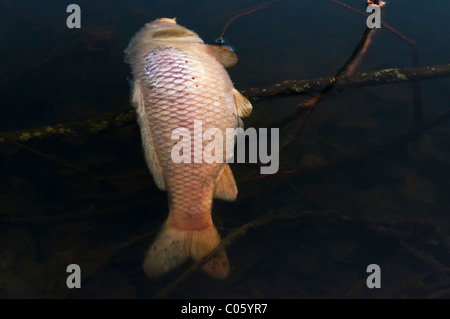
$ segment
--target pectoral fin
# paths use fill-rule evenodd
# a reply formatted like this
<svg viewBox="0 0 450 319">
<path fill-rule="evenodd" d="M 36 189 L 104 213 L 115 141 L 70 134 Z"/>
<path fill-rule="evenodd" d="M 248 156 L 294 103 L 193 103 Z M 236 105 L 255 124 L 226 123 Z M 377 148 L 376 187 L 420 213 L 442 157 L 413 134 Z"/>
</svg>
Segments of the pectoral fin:
<svg viewBox="0 0 450 319">
<path fill-rule="evenodd" d="M 147 115 L 145 111 L 145 105 L 143 97 L 140 89 L 140 85 L 135 81 L 133 85 L 133 94 L 132 103 L 136 109 L 137 117 L 141 131 L 142 141 L 146 162 L 157 186 L 161 190 L 165 190 L 166 188 L 165 182 L 163 174 L 163 170 L 159 162 L 159 159 L 156 153 L 148 119 Z"/>
<path fill-rule="evenodd" d="M 206 45 L 209 52 L 212 55 L 226 68 L 228 68 L 233 66 L 237 64 L 238 60 L 238 58 L 231 48 L 225 46 L 219 45 Z"/>
<path fill-rule="evenodd" d="M 232 201 L 236 199 L 237 193 L 237 187 L 231 170 L 229 164 L 225 164 L 220 172 L 215 184 L 214 197 L 220 199 L 228 201 Z"/>
<path fill-rule="evenodd" d="M 238 127 L 244 129 L 245 127 L 245 126 L 241 118 L 239 116 L 238 119 Z"/>
<path fill-rule="evenodd" d="M 251 114 L 252 110 L 252 105 L 247 98 L 244 97 L 240 92 L 235 89 L 233 89 L 233 93 L 236 106 L 238 114 L 241 117 L 247 117 Z"/>
</svg>

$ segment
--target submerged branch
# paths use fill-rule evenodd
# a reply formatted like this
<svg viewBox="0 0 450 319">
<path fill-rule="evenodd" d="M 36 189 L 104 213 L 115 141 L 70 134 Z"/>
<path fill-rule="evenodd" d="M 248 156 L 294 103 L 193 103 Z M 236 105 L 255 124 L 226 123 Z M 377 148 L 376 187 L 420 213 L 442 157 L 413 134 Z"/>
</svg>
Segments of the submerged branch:
<svg viewBox="0 0 450 319">
<path fill-rule="evenodd" d="M 112 112 L 100 114 L 99 116 L 82 121 L 47 126 L 19 131 L 7 132 L 0 132 L 0 144 L 13 141 L 28 142 L 32 140 L 41 140 L 53 137 L 79 137 L 92 135 L 110 129 L 115 129 L 136 123 L 136 116 L 133 108 L 129 107 L 121 112 Z M 417 80 L 438 79 L 436 78 L 450 77 L 450 64 L 432 66 L 411 68 L 394 68 L 357 74 L 350 76 L 343 76 L 339 78 L 339 82 L 334 87 L 334 91 L 340 91 L 346 89 L 377 85 L 407 82 Z M 267 87 L 259 88 L 252 88 L 241 92 L 252 102 L 290 96 L 322 92 L 333 80 L 333 78 L 325 77 L 307 80 L 287 80 Z"/>
<path fill-rule="evenodd" d="M 335 90 L 339 91 L 345 89 L 369 86 L 389 84 L 407 82 L 415 80 L 424 80 L 441 78 L 446 77 L 450 77 L 450 64 L 443 64 L 434 66 L 402 68 L 393 68 L 370 72 L 361 73 L 350 76 L 344 76 L 340 77 L 340 81 L 335 85 Z M 254 88 L 241 92 L 253 101 L 297 95 L 321 92 L 326 88 L 333 79 L 331 78 L 323 77 L 309 80 L 287 80 L 271 86 L 262 88 Z"/>
<path fill-rule="evenodd" d="M 364 32 L 358 44 L 350 56 L 336 73 L 327 86 L 321 93 L 317 94 L 296 106 L 297 111 L 295 123 L 291 131 L 280 146 L 280 152 L 285 150 L 297 139 L 306 126 L 313 111 L 316 107 L 333 93 L 340 82 L 341 77 L 346 76 L 352 78 L 366 54 L 368 48 L 372 42 L 371 39 L 376 29 L 371 29 L 366 27 Z"/>
<path fill-rule="evenodd" d="M 226 31 L 230 24 L 238 18 L 242 16 L 248 15 L 264 8 L 276 2 L 282 1 L 280 0 L 275 0 L 273 1 L 267 2 L 255 7 L 245 10 L 244 11 L 237 14 L 228 21 L 223 29 L 223 30 L 218 40 L 216 41 L 219 43 L 223 43 L 223 37 Z"/>
<path fill-rule="evenodd" d="M 169 297 L 172 292 L 197 271 L 208 261 L 222 250 L 232 244 L 240 238 L 246 235 L 249 230 L 255 229 L 259 229 L 265 226 L 271 225 L 277 222 L 287 222 L 291 221 L 296 222 L 310 218 L 330 218 L 340 220 L 347 223 L 353 223 L 370 231 L 377 236 L 391 239 L 398 243 L 400 247 L 413 256 L 417 258 L 438 274 L 446 274 L 450 272 L 450 269 L 438 261 L 431 255 L 418 249 L 413 245 L 404 240 L 405 236 L 399 228 L 409 222 L 404 220 L 381 222 L 373 222 L 368 220 L 331 211 L 299 211 L 301 212 L 277 213 L 270 213 L 259 217 L 230 232 L 220 243 L 216 248 L 203 258 L 193 264 L 187 269 L 176 279 L 160 290 L 155 296 L 156 299 L 161 299 Z"/>
<path fill-rule="evenodd" d="M 133 108 L 130 107 L 120 112 L 113 112 L 103 113 L 95 117 L 86 120 L 61 124 L 45 126 L 26 130 L 7 132 L 0 132 L 0 143 L 13 142 L 13 141 L 28 142 L 32 140 L 41 140 L 54 137 L 79 137 L 88 136 L 110 129 L 117 129 L 131 124 L 136 122 L 136 115 Z"/>
<path fill-rule="evenodd" d="M 270 225 L 275 222 L 296 220 L 314 217 L 321 217 L 338 216 L 329 211 L 318 212 L 306 211 L 281 214 L 270 214 L 264 215 L 230 232 L 227 237 L 223 239 L 217 247 L 207 255 L 195 263 L 174 281 L 159 291 L 155 297 L 158 299 L 166 298 L 177 286 L 188 278 L 219 252 L 234 242 L 234 241 L 243 236 L 251 229 L 259 228 L 263 226 Z"/>
<path fill-rule="evenodd" d="M 419 80 L 413 80 L 413 128 L 417 130 L 422 123 L 423 111 L 423 106 L 421 88 Z M 381 23 L 382 27 L 386 29 L 405 43 L 410 47 L 412 56 L 412 67 L 419 67 L 419 52 L 417 47 L 414 41 L 409 38 L 399 31 L 383 21 Z M 349 6 L 348 5 L 337 0 L 328 0 L 364 17 L 368 17 L 368 14 Z"/>
</svg>

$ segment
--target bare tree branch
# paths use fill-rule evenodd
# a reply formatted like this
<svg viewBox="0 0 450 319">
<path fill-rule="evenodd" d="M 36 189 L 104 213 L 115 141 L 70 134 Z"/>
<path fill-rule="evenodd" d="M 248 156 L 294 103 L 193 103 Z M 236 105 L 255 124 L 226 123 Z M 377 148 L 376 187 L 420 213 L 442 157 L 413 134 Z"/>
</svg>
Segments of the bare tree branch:
<svg viewBox="0 0 450 319">
<path fill-rule="evenodd" d="M 42 140 L 48 138 L 73 137 L 89 136 L 110 129 L 115 129 L 136 123 L 136 116 L 133 108 L 129 107 L 123 111 L 104 113 L 96 117 L 81 121 L 54 125 L 25 130 L 0 133 L 0 144 L 14 141 L 27 142 L 34 140 Z M 342 76 L 334 88 L 336 92 L 346 89 L 378 85 L 407 82 L 417 80 L 423 80 L 450 77 L 450 64 L 443 64 L 443 65 L 409 68 L 395 68 L 387 69 L 371 72 L 362 73 L 350 76 Z M 290 96 L 321 92 L 329 85 L 333 78 L 323 77 L 319 78 L 306 80 L 288 80 L 266 87 L 249 89 L 241 92 L 253 102 L 264 100 Z"/>
<path fill-rule="evenodd" d="M 341 76 L 339 82 L 334 88 L 339 91 L 345 89 L 369 86 L 389 84 L 407 82 L 415 80 L 424 80 L 448 77 L 450 76 L 450 64 L 443 64 L 434 66 L 402 68 L 393 68 L 370 72 L 361 73 L 351 76 Z M 257 101 L 274 98 L 304 94 L 307 94 L 320 92 L 329 85 L 333 78 L 322 77 L 308 80 L 287 80 L 271 86 L 262 88 L 253 88 L 242 92 L 251 100 Z"/>
</svg>

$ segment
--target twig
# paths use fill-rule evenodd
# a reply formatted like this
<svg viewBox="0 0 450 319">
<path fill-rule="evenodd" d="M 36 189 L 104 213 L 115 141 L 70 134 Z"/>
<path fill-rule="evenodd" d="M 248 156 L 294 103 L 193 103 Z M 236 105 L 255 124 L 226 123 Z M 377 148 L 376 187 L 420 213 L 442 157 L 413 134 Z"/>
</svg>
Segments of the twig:
<svg viewBox="0 0 450 319">
<path fill-rule="evenodd" d="M 362 63 L 362 61 L 367 54 L 370 46 L 372 44 L 373 38 L 377 30 L 378 29 L 370 29 L 372 30 L 368 33 L 366 38 L 360 51 L 360 53 L 348 67 L 346 73 L 347 76 L 350 76 L 356 73 L 357 69 L 359 68 Z"/>
<path fill-rule="evenodd" d="M 400 68 L 393 68 L 376 71 L 359 73 L 352 76 L 342 76 L 336 85 L 334 93 L 345 89 L 399 83 L 416 80 L 424 80 L 441 78 L 446 77 L 450 77 L 450 64 L 444 64 L 435 66 Z M 241 92 L 253 102 L 270 99 L 321 92 L 326 88 L 333 79 L 328 77 L 305 80 L 287 80 L 267 87 L 257 88 L 252 88 Z"/>
<path fill-rule="evenodd" d="M 11 1 L 7 0 L 3 0 L 6 5 L 11 11 L 13 13 L 20 18 L 21 18 L 25 21 L 29 22 L 30 24 L 34 26 L 41 25 L 41 22 L 35 19 L 36 18 L 32 15 L 30 15 L 22 10 L 19 9 L 12 4 Z"/>
<path fill-rule="evenodd" d="M 423 114 L 423 106 L 421 88 L 419 79 L 415 79 L 413 82 L 413 120 L 412 124 L 414 129 L 418 129 L 422 122 Z M 410 46 L 412 57 L 412 67 L 419 67 L 419 53 L 415 42 L 382 20 L 381 22 L 381 26 Z M 334 3 L 344 7 L 351 11 L 365 17 L 369 16 L 367 14 L 361 11 L 351 7 L 346 4 L 336 0 L 328 0 Z"/>
<path fill-rule="evenodd" d="M 130 205 L 126 205 L 120 207 L 110 208 L 90 207 L 88 209 L 78 212 L 74 213 L 51 216 L 23 217 L 8 217 L 3 214 L 0 214 L 0 224 L 7 224 L 30 225 L 52 225 L 60 223 L 65 223 L 77 221 L 98 216 L 109 216 L 116 213 L 121 212 L 129 212 L 130 208 Z"/>
<path fill-rule="evenodd" d="M 51 156 L 39 151 L 34 149 L 15 140 L 12 140 L 12 143 L 17 145 L 22 148 L 30 152 L 48 160 L 75 171 L 92 179 L 98 182 L 102 182 L 106 181 L 105 179 L 101 177 L 91 173 L 74 165 L 60 159 L 54 156 Z"/>
<path fill-rule="evenodd" d="M 86 170 L 76 166 L 61 159 L 55 156 L 52 156 L 39 151 L 24 144 L 15 140 L 8 139 L 11 143 L 16 145 L 38 156 L 50 161 L 57 163 L 57 164 L 72 170 L 86 176 L 94 181 L 108 186 L 115 190 L 120 192 L 122 196 L 130 197 L 130 195 L 122 193 L 119 188 L 113 183 L 113 179 L 108 179 L 94 174 Z"/>
<path fill-rule="evenodd" d="M 433 292 L 426 296 L 426 299 L 437 299 L 450 298 L 450 288 L 444 288 Z"/>
<path fill-rule="evenodd" d="M 280 152 L 286 150 L 299 136 L 307 124 L 312 113 L 319 103 L 321 102 L 333 92 L 335 87 L 340 80 L 340 77 L 344 75 L 351 77 L 359 66 L 363 58 L 367 52 L 367 48 L 371 43 L 371 35 L 375 31 L 366 27 L 364 32 L 357 46 L 347 60 L 337 72 L 330 82 L 321 93 L 314 96 L 301 104 L 297 105 L 297 119 L 291 132 L 289 133 L 280 146 Z"/>
<path fill-rule="evenodd" d="M 450 110 L 438 115 L 424 122 L 419 131 L 413 130 L 399 135 L 386 142 L 381 142 L 346 156 L 328 164 L 314 167 L 310 167 L 290 170 L 288 174 L 283 174 L 281 179 L 279 174 L 266 175 L 265 178 L 260 178 L 259 171 L 253 173 L 253 176 L 247 175 L 242 182 L 251 181 L 257 179 L 261 182 L 265 182 L 270 183 L 270 187 L 274 189 L 282 185 L 290 185 L 293 179 L 299 179 L 312 178 L 318 175 L 322 176 L 327 173 L 331 174 L 347 167 L 352 167 L 357 163 L 365 162 L 383 153 L 393 149 L 399 149 L 405 144 L 416 139 L 424 133 L 430 130 L 444 121 L 450 119 Z"/>
<path fill-rule="evenodd" d="M 263 4 L 246 10 L 240 13 L 239 13 L 230 19 L 226 24 L 218 40 L 217 41 L 218 43 L 222 43 L 223 41 L 223 36 L 231 23 L 238 18 L 252 13 L 262 9 L 271 4 L 281 1 L 282 0 L 275 0 L 273 1 L 267 2 Z"/>
<path fill-rule="evenodd" d="M 334 216 L 330 211 L 320 212 L 304 211 L 300 212 L 287 214 L 272 214 L 264 215 L 234 230 L 224 239 L 221 242 L 213 251 L 199 261 L 195 263 L 190 267 L 179 277 L 167 286 L 162 289 L 157 293 L 156 298 L 160 299 L 168 296 L 178 285 L 184 281 L 219 252 L 228 246 L 237 239 L 245 235 L 248 230 L 271 224 L 280 221 L 295 220 L 312 217 L 322 216 Z"/>
<path fill-rule="evenodd" d="M 403 240 L 398 239 L 398 243 L 400 244 L 403 249 L 413 256 L 429 266 L 436 272 L 440 274 L 443 274 L 450 273 L 450 268 L 445 266 L 445 265 L 436 260 L 434 257 L 429 254 L 414 247 L 408 244 Z"/>
<path fill-rule="evenodd" d="M 393 228 L 396 226 L 401 226 L 406 223 L 409 224 L 410 220 L 402 220 L 389 222 L 377 223 L 356 217 L 356 218 L 346 215 L 335 213 L 328 211 L 319 212 L 303 211 L 303 212 L 276 214 L 270 214 L 264 215 L 240 227 L 233 231 L 209 254 L 199 261 L 194 264 L 175 280 L 158 292 L 155 297 L 159 299 L 168 297 L 172 291 L 178 287 L 183 282 L 194 273 L 204 264 L 213 257 L 220 251 L 228 246 L 233 242 L 246 234 L 248 230 L 257 228 L 268 225 L 272 225 L 275 222 L 307 219 L 305 218 L 326 217 L 335 218 L 347 222 L 356 223 L 368 229 L 378 236 L 391 238 L 399 243 L 400 247 L 402 248 L 436 271 L 441 274 L 447 274 L 450 270 L 440 263 L 432 256 L 422 252 L 418 252 L 416 248 L 404 242 L 401 232 Z"/>
<path fill-rule="evenodd" d="M 82 121 L 74 122 L 63 124 L 59 124 L 52 126 L 45 126 L 37 128 L 20 131 L 8 132 L 0 132 L 0 143 L 5 143 L 12 140 L 23 142 L 28 142 L 34 140 L 41 140 L 46 138 L 59 137 L 80 137 L 93 135 L 109 129 L 118 129 L 136 122 L 136 115 L 134 109 L 129 106 L 127 109 L 121 112 L 112 112 L 100 114 L 99 116 Z"/>
<path fill-rule="evenodd" d="M 136 236 L 130 239 L 123 243 L 121 243 L 115 246 L 113 250 L 113 254 L 117 253 L 117 252 L 138 242 L 148 237 L 155 235 L 157 231 L 157 229 L 153 229 L 152 231 Z"/>
</svg>

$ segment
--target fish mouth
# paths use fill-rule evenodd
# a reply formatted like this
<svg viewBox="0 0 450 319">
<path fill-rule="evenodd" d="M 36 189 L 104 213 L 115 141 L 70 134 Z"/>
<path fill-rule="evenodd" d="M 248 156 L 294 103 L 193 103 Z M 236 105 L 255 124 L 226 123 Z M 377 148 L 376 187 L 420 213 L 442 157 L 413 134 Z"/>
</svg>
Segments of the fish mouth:
<svg viewBox="0 0 450 319">
<path fill-rule="evenodd" d="M 166 21 L 171 23 L 176 24 L 176 18 L 171 19 L 169 18 L 160 18 L 155 21 Z"/>
</svg>

